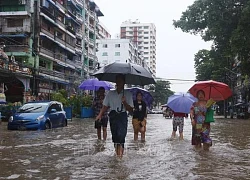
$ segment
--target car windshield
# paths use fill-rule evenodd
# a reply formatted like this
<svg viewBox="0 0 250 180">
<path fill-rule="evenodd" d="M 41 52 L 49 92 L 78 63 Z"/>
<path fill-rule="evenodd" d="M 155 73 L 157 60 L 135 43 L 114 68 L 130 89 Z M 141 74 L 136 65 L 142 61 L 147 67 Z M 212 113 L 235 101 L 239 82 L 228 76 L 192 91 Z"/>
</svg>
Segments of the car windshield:
<svg viewBox="0 0 250 180">
<path fill-rule="evenodd" d="M 48 105 L 49 104 L 43 103 L 28 103 L 30 104 L 26 104 L 19 108 L 17 112 L 20 113 L 37 113 L 45 111 Z"/>
</svg>

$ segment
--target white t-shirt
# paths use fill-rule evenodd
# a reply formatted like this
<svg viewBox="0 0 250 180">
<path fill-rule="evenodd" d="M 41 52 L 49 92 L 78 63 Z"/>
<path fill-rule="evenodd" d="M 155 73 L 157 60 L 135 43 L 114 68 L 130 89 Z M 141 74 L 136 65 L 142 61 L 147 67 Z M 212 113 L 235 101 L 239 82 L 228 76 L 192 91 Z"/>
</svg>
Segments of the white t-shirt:
<svg viewBox="0 0 250 180">
<path fill-rule="evenodd" d="M 109 105 L 110 109 L 110 110 L 114 110 L 117 111 L 117 107 L 118 108 L 120 112 L 122 104 L 122 103 L 121 99 L 123 95 L 123 91 L 118 94 L 117 90 L 112 90 L 110 91 L 109 91 L 105 98 L 103 102 L 103 105 L 108 107 Z M 131 106 L 131 107 L 135 106 L 133 104 L 133 100 L 131 92 L 127 90 L 124 90 L 124 95 L 126 99 L 127 104 Z M 122 112 L 126 112 L 125 106 L 123 106 L 123 108 Z"/>
</svg>

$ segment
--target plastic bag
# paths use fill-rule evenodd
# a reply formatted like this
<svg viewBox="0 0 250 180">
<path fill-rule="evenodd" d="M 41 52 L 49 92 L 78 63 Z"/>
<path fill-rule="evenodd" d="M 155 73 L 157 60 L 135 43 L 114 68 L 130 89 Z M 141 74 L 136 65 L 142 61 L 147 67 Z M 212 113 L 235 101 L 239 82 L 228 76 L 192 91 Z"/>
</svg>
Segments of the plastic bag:
<svg viewBox="0 0 250 180">
<path fill-rule="evenodd" d="M 210 122 L 214 122 L 214 110 L 212 108 L 208 108 L 206 112 L 205 118 L 205 122 L 210 123 Z"/>
</svg>

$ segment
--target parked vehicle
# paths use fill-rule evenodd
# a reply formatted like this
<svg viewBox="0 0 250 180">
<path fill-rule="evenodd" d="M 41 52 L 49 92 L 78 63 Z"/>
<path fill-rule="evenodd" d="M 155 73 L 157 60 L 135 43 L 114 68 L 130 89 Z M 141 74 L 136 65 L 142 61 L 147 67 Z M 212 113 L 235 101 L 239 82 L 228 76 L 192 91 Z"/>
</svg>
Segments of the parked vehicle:
<svg viewBox="0 0 250 180">
<path fill-rule="evenodd" d="M 67 120 L 65 111 L 64 111 L 62 103 L 55 101 L 39 101 L 35 102 L 30 102 L 25 104 L 17 110 L 18 111 L 12 115 L 14 116 L 10 116 L 8 124 L 8 130 L 35 130 L 39 129 L 42 130 L 60 127 L 67 126 Z"/>
</svg>

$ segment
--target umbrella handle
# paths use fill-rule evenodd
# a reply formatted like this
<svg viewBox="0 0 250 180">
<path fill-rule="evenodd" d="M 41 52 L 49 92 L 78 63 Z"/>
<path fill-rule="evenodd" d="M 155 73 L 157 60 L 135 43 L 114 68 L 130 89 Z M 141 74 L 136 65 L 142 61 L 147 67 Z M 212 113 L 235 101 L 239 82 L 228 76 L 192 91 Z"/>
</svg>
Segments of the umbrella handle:
<svg viewBox="0 0 250 180">
<path fill-rule="evenodd" d="M 117 112 L 122 112 L 123 108 L 123 104 L 121 104 L 121 110 L 119 110 L 118 106 L 117 108 Z"/>
</svg>

